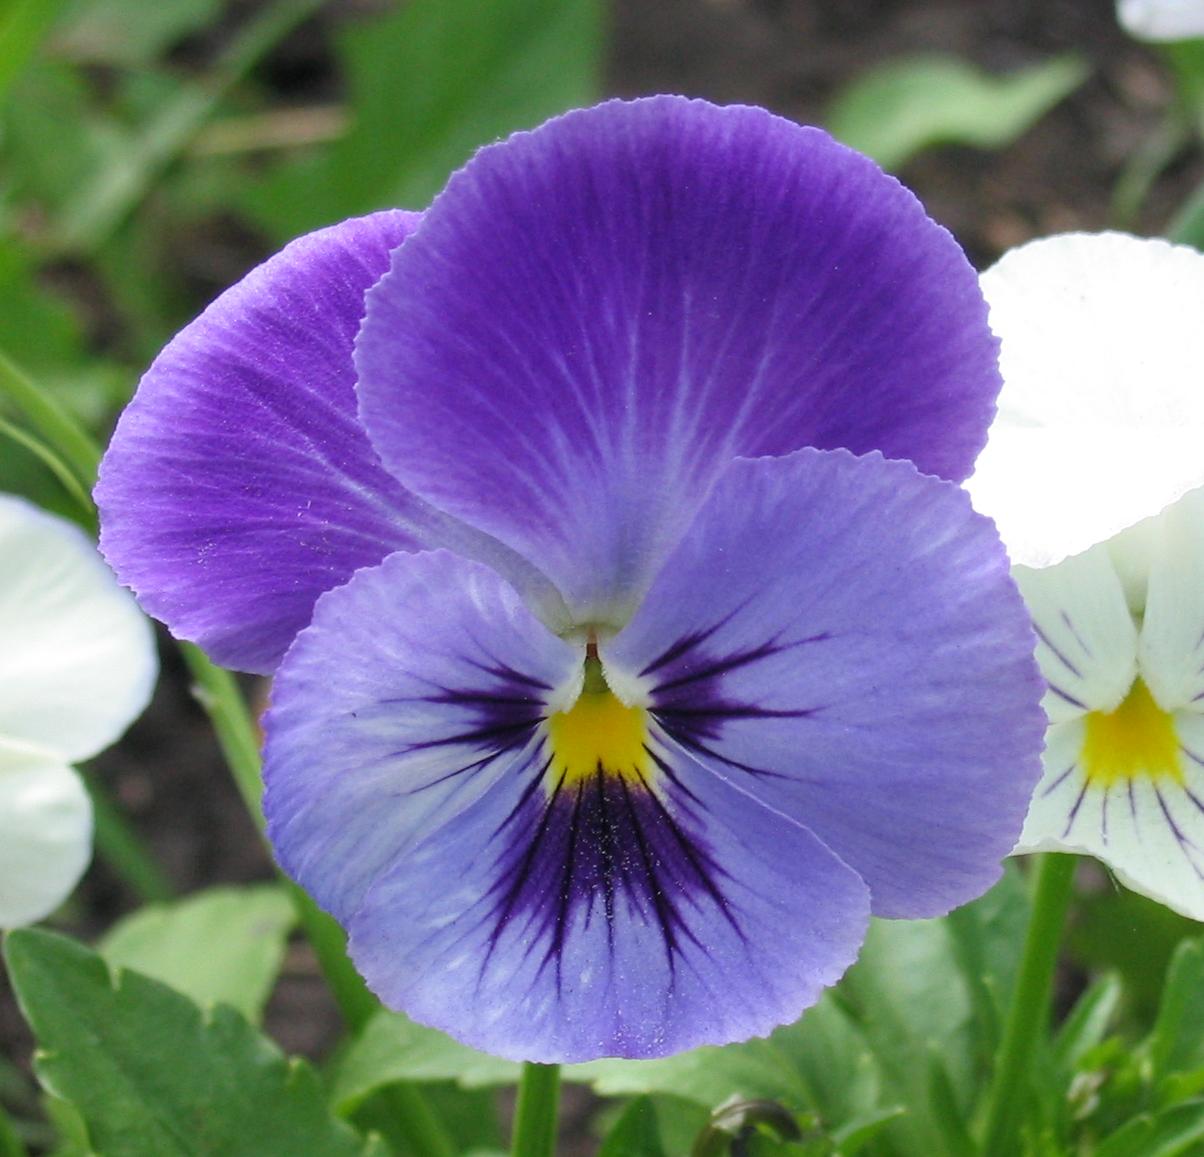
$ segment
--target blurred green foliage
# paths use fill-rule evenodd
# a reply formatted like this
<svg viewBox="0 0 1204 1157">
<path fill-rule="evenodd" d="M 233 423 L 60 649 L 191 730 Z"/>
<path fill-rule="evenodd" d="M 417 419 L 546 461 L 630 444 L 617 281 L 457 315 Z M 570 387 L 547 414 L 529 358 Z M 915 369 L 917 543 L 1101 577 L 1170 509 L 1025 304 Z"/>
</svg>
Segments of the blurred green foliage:
<svg viewBox="0 0 1204 1157">
<path fill-rule="evenodd" d="M 870 155 L 886 169 L 897 169 L 919 152 L 934 145 L 959 144 L 994 150 L 1009 145 L 1084 81 L 1089 70 L 1077 56 L 1062 56 L 1002 77 L 994 77 L 955 58 L 933 55 L 891 62 L 858 78 L 839 95 L 829 109 L 827 126 L 840 140 Z"/>
<path fill-rule="evenodd" d="M 383 0 L 356 6 L 305 0 L 11 0 L 0 12 L 0 349 L 101 439 L 149 359 L 204 303 L 287 238 L 345 217 L 392 205 L 422 208 L 475 147 L 597 97 L 603 40 L 602 0 Z M 21 492 L 46 506 L 73 514 L 73 503 L 37 453 L 4 436 L 16 413 L 0 399 L 0 489 Z"/>
</svg>

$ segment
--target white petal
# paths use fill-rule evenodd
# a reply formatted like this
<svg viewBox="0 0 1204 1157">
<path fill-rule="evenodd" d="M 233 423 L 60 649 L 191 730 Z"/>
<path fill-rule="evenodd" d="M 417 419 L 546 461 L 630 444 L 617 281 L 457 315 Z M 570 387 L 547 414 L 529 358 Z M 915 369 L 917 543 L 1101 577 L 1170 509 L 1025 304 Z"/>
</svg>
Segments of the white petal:
<svg viewBox="0 0 1204 1157">
<path fill-rule="evenodd" d="M 1049 687 L 1043 705 L 1051 722 L 1060 723 L 1090 711 L 1112 711 L 1123 701 L 1137 671 L 1137 633 L 1119 577 L 1106 547 L 1100 546 L 1046 569 L 1014 568 L 1013 573 L 1038 633 L 1037 659 Z"/>
<path fill-rule="evenodd" d="M 981 278 L 993 328 L 1000 338 L 1004 384 L 989 441 L 967 486 L 978 508 L 995 519 L 1015 563 L 1048 567 L 1158 512 L 1204 482 L 1204 391 L 1200 387 L 1200 368 L 1204 363 L 1204 256 L 1184 246 L 1114 234 L 1069 234 L 1034 242 L 1009 252 Z"/>
<path fill-rule="evenodd" d="M 13 927 L 41 919 L 56 909 L 72 890 L 90 861 L 92 836 L 92 813 L 89 798 L 77 774 L 55 754 L 30 745 L 0 740 L 0 927 Z"/>
<path fill-rule="evenodd" d="M 1139 660 L 1143 677 L 1158 703 L 1166 710 L 1188 708 L 1204 713 L 1204 490 L 1189 494 L 1141 530 L 1146 531 L 1149 566 L 1148 589 L 1139 649 Z"/>
<path fill-rule="evenodd" d="M 1169 779 L 1144 776 L 1119 779 L 1109 786 L 1089 785 L 1077 760 L 1085 734 L 1081 720 L 1050 728 L 1046 757 L 1046 774 L 1035 793 L 1016 852 L 1057 851 L 1090 854 L 1105 863 L 1125 885 L 1191 918 L 1204 920 L 1204 766 L 1185 756 L 1183 760 L 1185 783 L 1179 786 Z M 1176 718 L 1176 727 L 1186 747 L 1194 741 L 1204 751 L 1204 720 Z"/>
<path fill-rule="evenodd" d="M 1200 0 L 1119 0 L 1117 7 L 1118 20 L 1129 34 L 1139 39 L 1154 41 L 1172 41 L 1200 37 L 1204 37 L 1204 2 Z"/>
<path fill-rule="evenodd" d="M 148 702 L 157 671 L 152 631 L 127 592 L 121 589 L 88 538 L 75 527 L 11 496 L 0 495 L 0 706 L 0 736 L 27 741 L 59 753 L 67 763 L 89 757 L 116 740 Z"/>
</svg>

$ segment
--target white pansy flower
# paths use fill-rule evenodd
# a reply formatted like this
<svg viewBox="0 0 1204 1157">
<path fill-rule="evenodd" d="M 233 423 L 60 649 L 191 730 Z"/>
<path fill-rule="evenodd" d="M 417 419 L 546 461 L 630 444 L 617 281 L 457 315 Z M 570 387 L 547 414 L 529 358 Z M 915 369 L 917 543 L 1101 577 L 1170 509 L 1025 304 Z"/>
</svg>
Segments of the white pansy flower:
<svg viewBox="0 0 1204 1157">
<path fill-rule="evenodd" d="M 1162 42 L 1204 37 L 1204 0 L 1119 0 L 1117 7 L 1117 18 L 1122 27 L 1133 37 L 1144 40 Z"/>
<path fill-rule="evenodd" d="M 92 819 L 88 796 L 71 764 L 90 757 L 115 741 L 148 703 L 157 673 L 152 631 L 128 594 L 120 588 L 88 538 L 79 529 L 12 496 L 0 495 L 0 928 L 37 921 L 55 909 L 70 892 L 90 860 Z"/>
<path fill-rule="evenodd" d="M 1204 255 L 1183 247 L 1116 234 L 1071 234 L 1034 242 L 1009 253 L 981 279 L 999 339 L 1004 383 L 996 422 L 969 488 L 977 507 L 997 519 L 1038 634 L 1038 658 L 1048 684 L 1045 772 L 1033 798 L 1017 852 L 1054 850 L 1092 854 L 1108 864 L 1124 883 L 1191 917 L 1204 920 L 1204 488 Z"/>
</svg>

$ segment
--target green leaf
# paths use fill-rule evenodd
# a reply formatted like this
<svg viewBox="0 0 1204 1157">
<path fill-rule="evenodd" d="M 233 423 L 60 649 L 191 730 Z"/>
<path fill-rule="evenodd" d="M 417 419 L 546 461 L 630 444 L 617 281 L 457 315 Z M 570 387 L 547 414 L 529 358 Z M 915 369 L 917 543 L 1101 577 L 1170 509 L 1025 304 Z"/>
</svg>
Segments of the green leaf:
<svg viewBox="0 0 1204 1157">
<path fill-rule="evenodd" d="M 1194 1069 L 1204 1062 L 1204 940 L 1197 939 L 1183 942 L 1174 953 L 1168 968 L 1158 1015 L 1148 1045 L 1154 1080 L 1158 1081 L 1172 1073 Z"/>
<path fill-rule="evenodd" d="M 665 1157 L 659 1134 L 655 1109 L 651 1100 L 645 1096 L 632 1101 L 607 1135 L 598 1151 L 597 1157 Z"/>
<path fill-rule="evenodd" d="M 347 28 L 336 45 L 349 89 L 353 128 L 336 144 L 286 164 L 247 193 L 247 207 L 262 225 L 281 240 L 343 218 L 388 206 L 422 208 L 479 146 L 517 129 L 533 126 L 572 106 L 590 103 L 598 92 L 601 49 L 601 5 L 599 0 L 411 0 L 392 15 Z"/>
<path fill-rule="evenodd" d="M 1030 914 L 1028 889 L 1014 861 L 1007 861 L 1000 881 L 981 898 L 950 913 L 943 923 L 952 940 L 955 959 L 970 995 L 975 1020 L 975 1045 L 979 1059 L 991 1064 L 1000 1043 L 1006 1003 L 1012 993 L 1018 972 L 1022 945 Z"/>
<path fill-rule="evenodd" d="M 433 1029 L 416 1024 L 401 1014 L 382 1010 L 371 1019 L 355 1041 L 345 1052 L 334 1079 L 332 1101 L 340 1113 L 347 1113 L 375 1090 L 399 1081 L 435 1082 L 456 1081 L 468 1089 L 515 1083 L 521 1070 L 518 1064 L 478 1052 Z"/>
<path fill-rule="evenodd" d="M 1202 1152 L 1200 1147 L 1204 1140 L 1204 1099 L 1172 1107 L 1152 1116 L 1145 1115 L 1135 1118 L 1105 1140 L 1095 1151 L 1095 1157 L 1186 1157 Z"/>
<path fill-rule="evenodd" d="M 1079 1065 L 1085 1055 L 1104 1039 L 1119 1006 L 1124 991 L 1119 978 L 1113 974 L 1108 974 L 1093 983 L 1081 996 L 1053 1040 L 1053 1060 L 1067 1079 Z"/>
<path fill-rule="evenodd" d="M 9 0 L 0 16 L 0 100 L 1 102 L 10 84 L 21 72 L 52 25 L 62 4 L 62 0 Z"/>
<path fill-rule="evenodd" d="M 295 909 L 282 887 L 270 884 L 244 888 L 226 887 L 210 889 L 182 900 L 146 906 L 118 923 L 98 946 L 110 966 L 130 968 L 173 987 L 204 1007 L 220 1000 L 236 1008 L 251 1021 L 257 1022 L 279 972 L 288 936 L 295 923 Z"/>
<path fill-rule="evenodd" d="M 304 1061 L 288 1059 L 229 1006 L 220 1004 L 204 1013 L 185 997 L 158 982 L 129 971 L 110 970 L 101 957 L 69 939 L 38 928 L 9 932 L 3 950 L 17 999 L 40 1045 L 34 1068 L 47 1091 L 73 1104 L 85 1119 L 95 1151 L 109 1157 L 362 1157 L 373 1152 L 353 1130 L 330 1116 L 317 1076 Z"/>
<path fill-rule="evenodd" d="M 839 140 L 868 154 L 886 169 L 896 169 L 921 150 L 938 144 L 965 144 L 987 149 L 1001 148 L 1011 143 L 1084 81 L 1089 70 L 1078 57 L 1065 55 L 1004 77 L 991 76 L 953 57 L 927 56 L 889 63 L 860 77 L 841 93 L 829 110 L 827 126 Z"/>
</svg>

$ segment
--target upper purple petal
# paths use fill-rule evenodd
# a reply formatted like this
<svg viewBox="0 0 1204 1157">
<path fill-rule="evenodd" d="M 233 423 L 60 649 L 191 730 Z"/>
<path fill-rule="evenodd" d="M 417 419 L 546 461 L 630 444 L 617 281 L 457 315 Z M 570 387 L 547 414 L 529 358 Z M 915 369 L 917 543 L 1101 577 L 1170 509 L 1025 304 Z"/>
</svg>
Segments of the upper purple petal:
<svg viewBox="0 0 1204 1157">
<path fill-rule="evenodd" d="M 913 196 L 869 161 L 826 136 L 755 109 L 661 97 L 576 111 L 479 153 L 449 184 L 372 293 L 356 350 L 362 418 L 384 463 L 414 492 L 502 540 L 536 563 L 562 591 L 577 622 L 619 622 L 627 616 L 725 464 L 737 455 L 780 455 L 807 445 L 912 459 L 923 472 L 960 480 L 983 443 L 997 388 L 996 349 L 974 273 L 948 233 L 928 219 Z"/>
<path fill-rule="evenodd" d="M 1032 629 L 992 523 L 972 511 L 963 490 L 917 472 L 910 463 L 804 449 L 781 459 L 739 460 L 723 475 L 634 618 L 620 634 L 599 646 L 615 692 L 645 703 L 662 728 L 706 766 L 810 830 L 867 882 L 876 916 L 936 916 L 982 893 L 999 876 L 1000 862 L 1015 844 L 1036 779 L 1045 726 Z"/>
<path fill-rule="evenodd" d="M 169 343 L 146 373 L 105 454 L 95 495 L 101 514 L 101 549 L 147 612 L 164 621 L 177 636 L 200 643 L 222 665 L 270 673 L 299 630 L 308 623 L 316 597 L 395 550 L 444 544 L 491 561 L 521 585 L 522 575 L 502 557 L 509 553 L 410 495 L 382 468 L 357 418 L 352 347 L 364 310 L 364 293 L 388 268 L 390 252 L 411 234 L 419 215 L 389 210 L 300 237 L 226 292 Z"/>
</svg>

